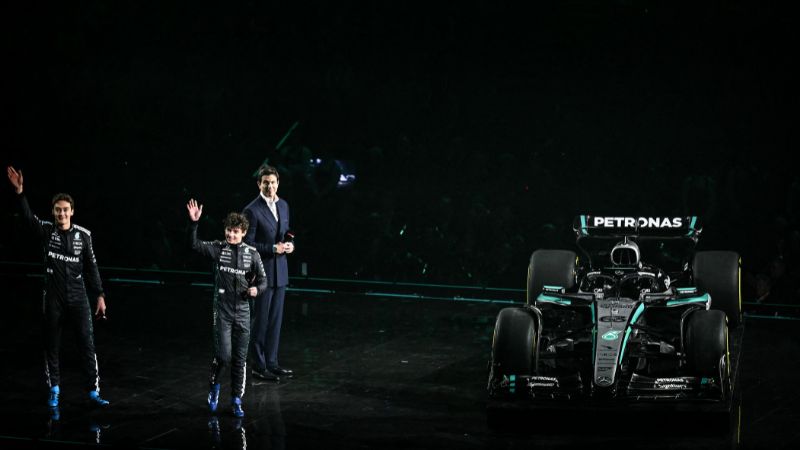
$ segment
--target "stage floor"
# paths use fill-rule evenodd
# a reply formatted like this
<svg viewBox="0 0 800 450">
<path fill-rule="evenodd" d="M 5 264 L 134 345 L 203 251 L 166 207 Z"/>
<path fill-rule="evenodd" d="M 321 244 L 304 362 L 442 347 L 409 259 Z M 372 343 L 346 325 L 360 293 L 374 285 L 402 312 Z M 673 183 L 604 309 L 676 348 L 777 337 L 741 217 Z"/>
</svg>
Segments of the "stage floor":
<svg viewBox="0 0 800 450">
<path fill-rule="evenodd" d="M 280 364 L 295 371 L 295 378 L 281 383 L 260 382 L 249 376 L 244 401 L 245 419 L 233 419 L 226 406 L 215 418 L 206 412 L 207 375 L 211 358 L 211 288 L 109 284 L 108 321 L 97 324 L 95 330 L 103 396 L 112 402 L 110 407 L 102 411 L 86 409 L 73 338 L 65 333 L 62 354 L 62 406 L 59 418 L 52 418 L 46 407 L 39 334 L 40 295 L 35 278 L 5 278 L 0 349 L 4 369 L 0 372 L 0 448 L 75 448 L 94 443 L 127 448 L 465 448 L 575 448 L 590 445 L 659 448 L 794 448 L 800 437 L 800 390 L 797 380 L 800 369 L 800 322 L 763 319 L 747 319 L 743 346 L 740 427 L 712 433 L 682 432 L 682 417 L 661 419 L 643 434 L 620 424 L 614 433 L 597 433 L 578 424 L 537 428 L 535 419 L 527 431 L 491 431 L 486 424 L 486 380 L 492 330 L 497 312 L 508 305 L 476 302 L 337 295 L 294 292 L 287 296 L 280 353 Z M 228 376 L 223 383 L 221 407 L 229 404 Z"/>
</svg>

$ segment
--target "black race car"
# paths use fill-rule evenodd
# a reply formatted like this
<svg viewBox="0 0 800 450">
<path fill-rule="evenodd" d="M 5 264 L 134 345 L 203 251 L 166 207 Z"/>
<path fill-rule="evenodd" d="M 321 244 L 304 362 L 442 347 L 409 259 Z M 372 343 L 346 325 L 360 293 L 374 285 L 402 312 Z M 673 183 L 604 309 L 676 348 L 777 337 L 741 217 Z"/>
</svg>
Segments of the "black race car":
<svg viewBox="0 0 800 450">
<path fill-rule="evenodd" d="M 739 254 L 731 251 L 695 251 L 701 230 L 696 217 L 607 217 L 583 215 L 576 218 L 573 226 L 581 256 L 570 250 L 537 250 L 531 256 L 528 272 L 527 305 L 502 309 L 496 318 L 488 380 L 489 406 L 521 404 L 537 407 L 592 405 L 671 404 L 692 405 L 730 412 L 736 381 L 742 327 Z"/>
</svg>

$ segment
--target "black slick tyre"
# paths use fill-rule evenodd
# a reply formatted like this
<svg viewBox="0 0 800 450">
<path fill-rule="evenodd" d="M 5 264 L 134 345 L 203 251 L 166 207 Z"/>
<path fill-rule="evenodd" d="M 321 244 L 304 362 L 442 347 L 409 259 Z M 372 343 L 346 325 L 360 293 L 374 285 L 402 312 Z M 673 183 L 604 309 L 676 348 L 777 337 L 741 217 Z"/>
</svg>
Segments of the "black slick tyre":
<svg viewBox="0 0 800 450">
<path fill-rule="evenodd" d="M 728 319 L 728 325 L 731 329 L 738 327 L 741 322 L 741 281 L 740 258 L 736 252 L 728 251 L 702 251 L 695 254 L 692 266 L 694 281 L 699 291 L 709 293 L 711 297 L 711 308 L 725 312 Z"/>
<path fill-rule="evenodd" d="M 492 349 L 492 358 L 493 376 L 497 378 L 506 375 L 528 375 L 532 373 L 532 360 L 537 341 L 536 324 L 531 314 L 524 308 L 504 308 L 498 315 L 493 336 Z"/>
<path fill-rule="evenodd" d="M 567 290 L 571 289 L 575 285 L 576 263 L 576 256 L 575 252 L 567 250 L 558 250 L 540 249 L 533 252 L 529 263 L 527 285 L 527 300 L 528 304 L 533 304 L 545 285 L 550 286 L 559 286 Z"/>
</svg>

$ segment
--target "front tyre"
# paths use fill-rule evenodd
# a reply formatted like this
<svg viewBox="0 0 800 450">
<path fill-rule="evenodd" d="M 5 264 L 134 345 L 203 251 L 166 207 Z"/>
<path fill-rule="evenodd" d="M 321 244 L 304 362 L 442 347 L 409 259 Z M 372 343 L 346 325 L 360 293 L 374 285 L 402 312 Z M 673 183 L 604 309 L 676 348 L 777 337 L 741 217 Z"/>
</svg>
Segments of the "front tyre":
<svg viewBox="0 0 800 450">
<path fill-rule="evenodd" d="M 493 335 L 489 379 L 489 392 L 490 402 L 495 393 L 494 389 L 502 383 L 513 379 L 513 375 L 532 375 L 533 359 L 537 343 L 537 326 L 531 312 L 526 308 L 504 308 L 498 314 Z M 514 421 L 518 419 L 516 415 L 502 406 L 494 406 L 487 403 L 487 424 L 489 428 L 498 430 L 513 426 Z"/>
<path fill-rule="evenodd" d="M 730 360 L 728 327 L 725 312 L 717 310 L 698 310 L 690 315 L 687 320 L 685 332 L 685 350 L 689 367 L 693 375 L 704 377 L 711 377 L 719 379 L 724 392 L 728 392 L 730 385 Z"/>
<path fill-rule="evenodd" d="M 526 308 L 504 308 L 498 315 L 494 331 L 492 347 L 492 377 L 497 378 L 510 375 L 530 375 L 532 371 L 532 362 L 537 341 L 536 324 L 534 318 Z"/>
</svg>

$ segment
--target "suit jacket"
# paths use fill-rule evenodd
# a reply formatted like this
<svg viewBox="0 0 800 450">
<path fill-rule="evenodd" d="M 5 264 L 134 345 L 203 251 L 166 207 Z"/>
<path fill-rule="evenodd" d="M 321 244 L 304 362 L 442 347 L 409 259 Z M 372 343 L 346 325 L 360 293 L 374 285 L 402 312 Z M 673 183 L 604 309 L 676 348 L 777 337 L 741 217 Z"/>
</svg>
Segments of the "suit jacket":
<svg viewBox="0 0 800 450">
<path fill-rule="evenodd" d="M 279 219 L 277 222 L 262 196 L 259 195 L 245 207 L 243 213 L 249 222 L 248 230 L 243 240 L 248 244 L 255 247 L 261 256 L 268 281 L 269 287 L 280 287 L 288 285 L 288 267 L 286 254 L 274 254 L 273 245 L 284 240 L 285 233 L 289 230 L 289 207 L 286 201 L 280 198 L 276 204 Z"/>
</svg>

